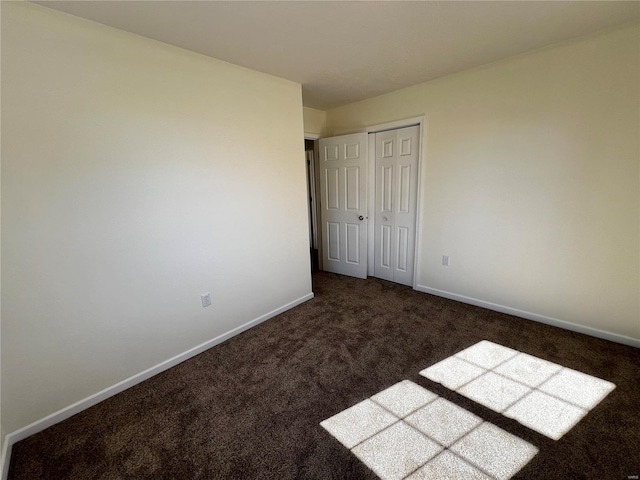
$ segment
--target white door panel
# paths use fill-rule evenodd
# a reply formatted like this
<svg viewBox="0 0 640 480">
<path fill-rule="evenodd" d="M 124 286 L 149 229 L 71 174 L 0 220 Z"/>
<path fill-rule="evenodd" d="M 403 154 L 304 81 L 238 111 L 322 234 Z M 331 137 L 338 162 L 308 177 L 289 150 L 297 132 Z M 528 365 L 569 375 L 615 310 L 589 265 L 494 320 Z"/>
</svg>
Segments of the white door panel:
<svg viewBox="0 0 640 480">
<path fill-rule="evenodd" d="M 361 262 L 359 247 L 360 228 L 359 224 L 348 223 L 346 226 L 346 233 L 347 237 L 346 244 L 346 262 L 350 264 L 354 264 L 359 265 Z"/>
<path fill-rule="evenodd" d="M 397 271 L 404 272 L 408 272 L 408 259 L 409 255 L 408 250 L 408 243 L 409 229 L 406 227 L 396 227 L 397 238 L 396 245 L 397 243 L 397 248 L 396 267 Z"/>
<path fill-rule="evenodd" d="M 367 219 L 366 202 L 367 158 L 367 133 L 320 139 L 320 152 L 321 190 L 324 203 L 321 207 L 323 250 L 323 269 L 331 272 L 363 278 L 367 276 Z"/>
<path fill-rule="evenodd" d="M 375 195 L 376 199 L 375 206 L 375 243 L 374 247 L 375 255 L 374 276 L 383 279 L 393 281 L 393 223 L 393 205 L 395 169 L 394 155 L 396 135 L 395 131 L 376 133 L 376 178 Z"/>
<path fill-rule="evenodd" d="M 375 254 L 374 276 L 410 286 L 413 286 L 415 245 L 417 186 L 417 178 L 419 126 L 376 133 L 376 178 L 375 227 L 376 236 L 374 249 Z"/>
<path fill-rule="evenodd" d="M 326 194 L 325 204 L 327 209 L 334 210 L 339 210 L 339 168 L 325 168 L 325 187 L 323 190 Z"/>
<path fill-rule="evenodd" d="M 333 222 L 327 222 L 327 227 L 326 229 L 328 241 L 325 250 L 327 254 L 328 259 L 334 261 L 340 261 L 340 224 Z"/>
</svg>

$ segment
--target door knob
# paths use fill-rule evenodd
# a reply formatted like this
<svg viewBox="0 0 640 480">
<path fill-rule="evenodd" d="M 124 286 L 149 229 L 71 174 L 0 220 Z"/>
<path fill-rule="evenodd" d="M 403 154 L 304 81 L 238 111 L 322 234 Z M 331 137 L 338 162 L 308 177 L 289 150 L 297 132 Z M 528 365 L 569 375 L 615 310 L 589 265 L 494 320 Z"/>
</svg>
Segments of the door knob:
<svg viewBox="0 0 640 480">
<path fill-rule="evenodd" d="M 389 219 L 385 216 L 383 216 L 383 221 L 387 222 L 388 220 Z"/>
<path fill-rule="evenodd" d="M 364 219 L 364 216 L 361 215 L 357 218 L 361 221 L 365 220 Z"/>
</svg>

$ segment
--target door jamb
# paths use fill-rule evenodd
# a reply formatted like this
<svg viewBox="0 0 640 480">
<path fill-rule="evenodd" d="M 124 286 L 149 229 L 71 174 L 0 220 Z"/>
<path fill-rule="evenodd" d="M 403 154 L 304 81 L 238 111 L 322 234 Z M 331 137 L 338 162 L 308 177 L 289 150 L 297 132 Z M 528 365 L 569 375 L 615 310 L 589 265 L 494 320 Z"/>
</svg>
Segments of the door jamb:
<svg viewBox="0 0 640 480">
<path fill-rule="evenodd" d="M 319 269 L 323 271 L 323 259 L 322 240 L 321 235 L 323 230 L 322 229 L 320 218 L 321 210 L 321 195 L 317 194 L 320 192 L 320 177 L 317 173 L 319 170 L 319 141 L 321 135 L 312 133 L 304 132 L 304 140 L 312 140 L 314 143 L 314 168 L 316 173 L 315 180 L 315 197 L 316 203 L 314 207 L 316 211 L 316 215 L 318 231 L 316 232 L 317 236 L 318 264 Z"/>
<path fill-rule="evenodd" d="M 370 132 L 367 137 L 368 139 L 368 167 L 367 190 L 367 228 L 368 232 L 367 243 L 367 275 L 372 277 L 375 276 L 375 261 L 374 242 L 375 228 L 373 215 L 375 211 L 375 150 L 375 132 Z"/>
</svg>

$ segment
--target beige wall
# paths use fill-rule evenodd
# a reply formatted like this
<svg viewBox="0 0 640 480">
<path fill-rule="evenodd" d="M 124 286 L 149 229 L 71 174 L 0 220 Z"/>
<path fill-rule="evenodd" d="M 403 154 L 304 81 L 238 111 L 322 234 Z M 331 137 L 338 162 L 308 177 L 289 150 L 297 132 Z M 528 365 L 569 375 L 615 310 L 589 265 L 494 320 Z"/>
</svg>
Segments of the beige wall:
<svg viewBox="0 0 640 480">
<path fill-rule="evenodd" d="M 197 345 L 311 293 L 303 141 L 301 85 L 238 67 L 30 4 L 2 3 L 2 426 L 10 432 Z M 213 306 L 201 308 L 200 293 L 211 292 Z"/>
<path fill-rule="evenodd" d="M 318 135 L 323 136 L 325 135 L 326 125 L 326 112 L 308 107 L 303 107 L 304 127 L 304 132 Z"/>
<path fill-rule="evenodd" d="M 329 111 L 327 115 L 328 131 L 334 134 L 357 130 L 363 127 L 425 114 L 424 173 L 421 189 L 420 245 L 417 284 L 640 340 L 639 283 L 639 130 L 639 38 L 637 25 L 525 55 Z M 441 266 L 441 255 L 450 255 L 450 267 Z"/>
</svg>

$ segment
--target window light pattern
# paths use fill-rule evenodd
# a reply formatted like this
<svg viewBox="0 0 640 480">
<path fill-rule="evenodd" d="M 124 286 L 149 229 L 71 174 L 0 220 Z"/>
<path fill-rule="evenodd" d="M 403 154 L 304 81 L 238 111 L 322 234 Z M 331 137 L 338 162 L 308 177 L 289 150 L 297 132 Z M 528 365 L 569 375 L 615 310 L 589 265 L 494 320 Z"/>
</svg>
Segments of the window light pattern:
<svg viewBox="0 0 640 480">
<path fill-rule="evenodd" d="M 473 414 L 414 383 L 405 380 L 323 421 L 320 425 L 324 428 L 378 475 L 383 480 L 459 479 L 494 480 L 507 480 L 527 464 L 538 452 L 537 448 L 525 441 L 485 421 Z"/>
<path fill-rule="evenodd" d="M 421 371 L 421 375 L 512 419 L 554 440 L 558 440 L 573 427 L 592 409 L 615 388 L 615 384 L 488 341 L 484 340 Z"/>
</svg>

